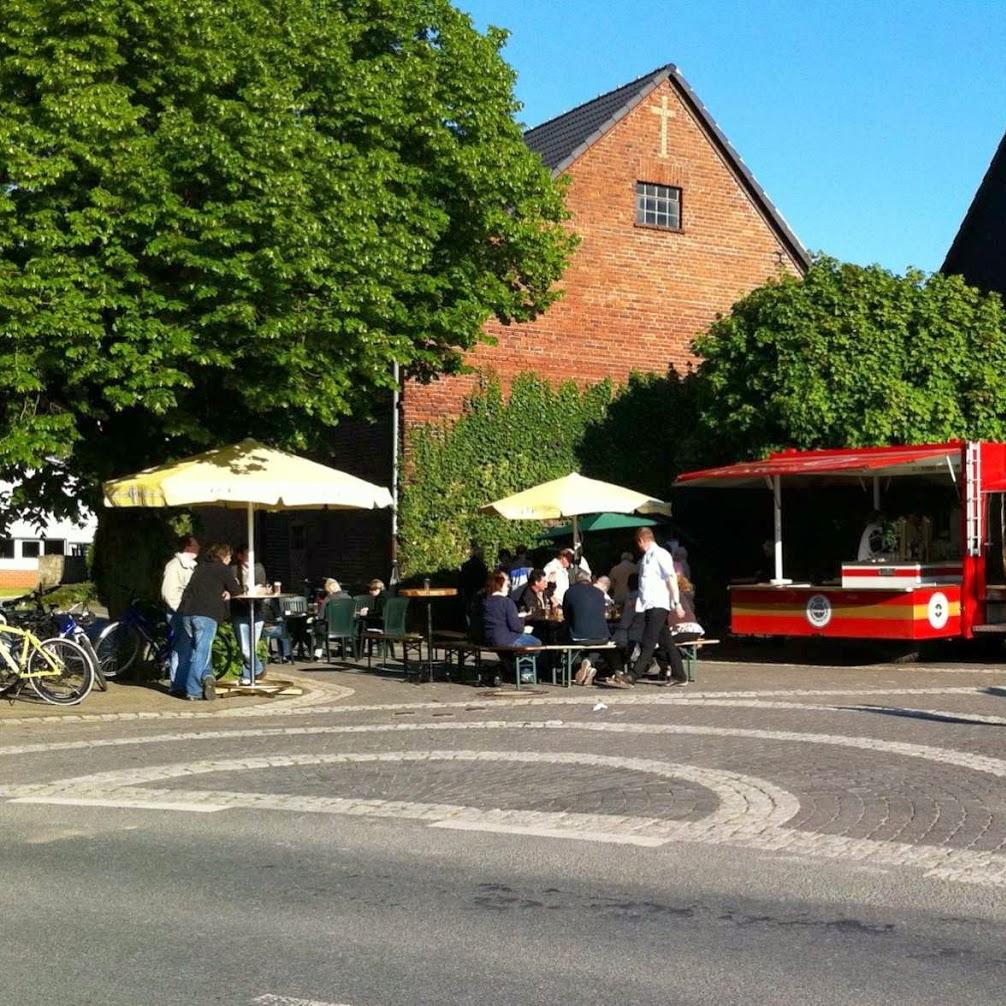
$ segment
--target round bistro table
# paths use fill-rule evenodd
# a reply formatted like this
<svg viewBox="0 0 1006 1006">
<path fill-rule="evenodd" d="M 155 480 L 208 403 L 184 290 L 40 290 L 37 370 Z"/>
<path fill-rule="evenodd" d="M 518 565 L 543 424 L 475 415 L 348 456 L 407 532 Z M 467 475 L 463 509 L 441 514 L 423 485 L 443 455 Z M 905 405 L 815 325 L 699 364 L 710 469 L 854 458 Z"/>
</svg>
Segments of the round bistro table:
<svg viewBox="0 0 1006 1006">
<path fill-rule="evenodd" d="M 404 588 L 398 591 L 399 595 L 410 598 L 422 598 L 426 600 L 427 614 L 427 670 L 428 680 L 432 683 L 434 679 L 433 660 L 433 636 L 432 601 L 439 598 L 454 597 L 458 596 L 458 590 L 454 588 L 440 587 Z M 420 673 L 420 682 L 423 677 Z"/>
</svg>

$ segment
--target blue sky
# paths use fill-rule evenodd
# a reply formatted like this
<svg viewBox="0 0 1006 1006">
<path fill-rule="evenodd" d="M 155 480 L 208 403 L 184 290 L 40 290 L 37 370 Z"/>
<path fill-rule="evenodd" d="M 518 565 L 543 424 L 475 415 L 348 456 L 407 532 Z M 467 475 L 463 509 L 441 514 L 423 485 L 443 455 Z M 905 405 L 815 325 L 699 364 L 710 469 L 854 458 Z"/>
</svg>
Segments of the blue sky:
<svg viewBox="0 0 1006 1006">
<path fill-rule="evenodd" d="M 819 0 L 652 0 L 648 3 L 605 0 L 454 0 L 482 29 L 491 22 L 513 32 L 504 55 L 519 74 L 517 93 L 524 105 L 523 122 L 533 126 L 665 63 L 675 62 L 807 248 L 862 264 L 877 262 L 898 272 L 910 265 L 937 270 L 1006 127 L 1006 0 L 826 2 Z"/>
</svg>

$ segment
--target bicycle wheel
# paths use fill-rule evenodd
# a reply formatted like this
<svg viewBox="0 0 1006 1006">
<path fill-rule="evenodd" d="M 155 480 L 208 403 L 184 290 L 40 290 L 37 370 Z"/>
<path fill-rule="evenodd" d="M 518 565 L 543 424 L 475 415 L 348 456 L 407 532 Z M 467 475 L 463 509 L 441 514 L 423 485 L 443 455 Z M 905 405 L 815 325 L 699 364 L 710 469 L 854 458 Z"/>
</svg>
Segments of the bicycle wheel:
<svg viewBox="0 0 1006 1006">
<path fill-rule="evenodd" d="M 97 654 L 90 640 L 84 632 L 80 631 L 73 639 L 87 654 L 93 670 L 95 679 L 94 683 L 98 690 L 103 692 L 107 691 L 107 680 Z"/>
<path fill-rule="evenodd" d="M 80 703 L 91 691 L 94 681 L 94 672 L 86 651 L 76 643 L 68 639 L 57 637 L 42 641 L 30 654 L 27 665 L 27 671 L 30 683 L 40 698 L 51 704 L 70 705 Z"/>
<path fill-rule="evenodd" d="M 138 658 L 141 648 L 141 638 L 133 626 L 120 622 L 114 622 L 105 627 L 98 639 L 95 648 L 102 674 L 109 680 L 128 671 Z"/>
</svg>

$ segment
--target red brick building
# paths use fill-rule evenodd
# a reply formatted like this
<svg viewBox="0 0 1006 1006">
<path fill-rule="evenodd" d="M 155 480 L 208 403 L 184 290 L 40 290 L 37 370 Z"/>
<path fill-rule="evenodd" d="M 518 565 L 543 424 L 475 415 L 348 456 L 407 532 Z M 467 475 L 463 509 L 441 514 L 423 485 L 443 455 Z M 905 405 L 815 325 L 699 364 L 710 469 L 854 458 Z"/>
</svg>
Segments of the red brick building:
<svg viewBox="0 0 1006 1006">
<path fill-rule="evenodd" d="M 526 142 L 556 174 L 568 176 L 569 225 L 582 239 L 563 281 L 564 296 L 534 323 L 507 327 L 491 322 L 486 331 L 497 339 L 496 345 L 479 345 L 467 360 L 477 370 L 492 370 L 505 381 L 524 371 L 585 383 L 610 377 L 623 382 L 633 370 L 663 372 L 672 364 L 679 368 L 691 361 L 690 341 L 733 302 L 781 270 L 800 274 L 810 261 L 806 252 L 677 69 L 669 64 L 526 132 Z M 330 574 L 355 582 L 386 573 L 390 563 L 390 516 L 383 513 L 312 515 L 297 513 L 263 517 L 264 550 L 269 576 L 289 583 Z M 391 425 L 389 420 L 377 424 L 345 423 L 332 436 L 332 464 L 386 486 L 391 483 Z M 457 415 L 477 376 L 445 378 L 427 386 L 407 383 L 402 396 L 403 432 L 413 425 Z"/>
<path fill-rule="evenodd" d="M 667 65 L 526 132 L 525 139 L 557 176 L 569 177 L 567 203 L 572 215 L 569 225 L 582 239 L 562 283 L 564 296 L 534 323 L 507 327 L 491 322 L 486 328 L 498 344 L 478 346 L 467 362 L 478 370 L 492 370 L 505 381 L 523 371 L 586 383 L 610 377 L 623 382 L 633 370 L 665 372 L 670 364 L 680 369 L 692 360 L 689 343 L 721 312 L 781 269 L 798 274 L 807 268 L 809 256 L 675 66 Z M 429 386 L 408 385 L 403 396 L 405 425 L 456 415 L 476 376 L 442 379 Z"/>
</svg>

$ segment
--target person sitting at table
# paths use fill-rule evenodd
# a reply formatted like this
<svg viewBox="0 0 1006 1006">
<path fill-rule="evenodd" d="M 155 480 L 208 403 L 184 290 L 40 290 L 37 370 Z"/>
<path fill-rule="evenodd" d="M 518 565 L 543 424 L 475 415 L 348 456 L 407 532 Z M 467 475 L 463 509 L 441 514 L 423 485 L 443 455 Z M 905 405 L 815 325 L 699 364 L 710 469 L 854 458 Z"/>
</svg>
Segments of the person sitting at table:
<svg viewBox="0 0 1006 1006">
<path fill-rule="evenodd" d="M 679 617 L 674 610 L 668 614 L 668 623 L 672 641 L 676 643 L 692 642 L 704 637 L 704 629 L 697 621 L 694 604 L 694 587 L 687 578 L 679 573 L 678 582 L 681 599 L 681 605 L 685 613 Z"/>
<path fill-rule="evenodd" d="M 605 595 L 592 581 L 590 574 L 580 570 L 576 576 L 576 581 L 565 593 L 563 601 L 563 614 L 571 642 L 585 644 L 585 648 L 591 644 L 607 644 L 611 637 L 605 614 Z M 592 683 L 602 661 L 599 651 L 588 650 L 584 654 L 574 680 L 576 684 L 586 686 Z"/>
<path fill-rule="evenodd" d="M 508 575 L 504 572 L 498 571 L 490 575 L 486 588 L 487 595 L 483 601 L 482 610 L 483 633 L 487 645 L 491 647 L 534 646 L 542 645 L 540 639 L 528 632 L 518 613 L 517 606 L 507 593 L 508 583 Z"/>
<path fill-rule="evenodd" d="M 602 576 L 595 577 L 593 582 L 595 587 L 600 590 L 604 598 L 606 614 L 614 609 L 614 602 L 609 592 L 611 586 L 611 582 L 608 576 Z"/>
<path fill-rule="evenodd" d="M 263 602 L 261 607 L 265 622 L 261 637 L 268 641 L 275 640 L 278 656 L 278 664 L 293 664 L 292 649 L 292 642 L 286 626 L 285 618 L 279 600 L 270 599 Z"/>
<path fill-rule="evenodd" d="M 521 616 L 532 621 L 548 619 L 548 603 L 546 597 L 547 577 L 542 569 L 532 569 L 525 585 L 515 598 L 515 602 Z"/>
<path fill-rule="evenodd" d="M 365 606 L 360 608 L 359 615 L 365 619 L 368 625 L 378 626 L 382 623 L 384 605 L 387 597 L 385 585 L 382 580 L 375 578 L 370 581 L 367 586 L 367 592 L 370 597 Z"/>
<path fill-rule="evenodd" d="M 340 582 L 333 578 L 326 578 L 324 582 L 324 592 L 322 600 L 318 604 L 317 612 L 312 626 L 314 635 L 314 657 L 319 660 L 324 652 L 324 647 L 328 629 L 326 606 L 330 600 L 350 598 L 350 594 L 342 589 Z"/>
</svg>

